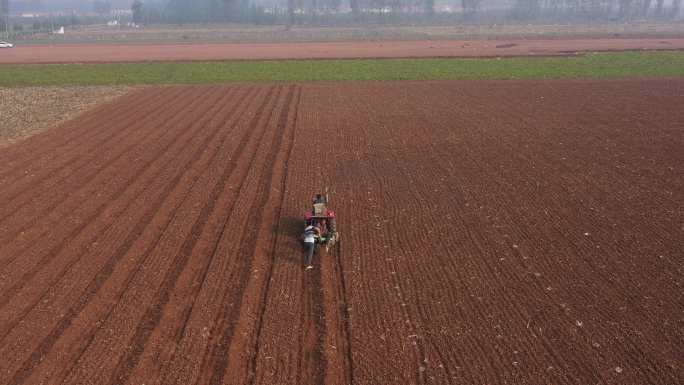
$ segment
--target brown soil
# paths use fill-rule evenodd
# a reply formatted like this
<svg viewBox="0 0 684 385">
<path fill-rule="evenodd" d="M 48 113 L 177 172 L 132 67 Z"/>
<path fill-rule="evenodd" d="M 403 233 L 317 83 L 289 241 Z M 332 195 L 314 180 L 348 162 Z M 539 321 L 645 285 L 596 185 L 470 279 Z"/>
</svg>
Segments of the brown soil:
<svg viewBox="0 0 684 385">
<path fill-rule="evenodd" d="M 128 92 L 130 88 L 122 87 L 30 87 L 26 88 L 0 88 L 0 147 L 8 145 L 56 126 L 97 105 L 111 100 Z"/>
<path fill-rule="evenodd" d="M 4 51 L 0 59 L 0 64 L 132 62 L 157 61 L 241 60 L 254 59 L 295 59 L 382 58 L 447 57 L 485 57 L 569 55 L 574 53 L 637 50 L 684 50 L 684 38 L 642 39 L 626 39 L 594 38 L 590 39 L 488 40 L 400 41 L 304 43 L 205 43 L 183 44 L 77 44 L 20 46 Z"/>
<path fill-rule="evenodd" d="M 675 384 L 681 376 L 684 240 L 683 110 L 677 104 L 684 90 L 683 80 L 624 81 L 416 82 L 147 88 L 0 152 L 0 373 L 0 384 L 77 383 L 116 384 L 265 383 L 434 383 Z M 336 249 L 318 254 L 314 271 L 305 271 L 297 238 L 311 193 L 328 189 L 338 214 L 342 241 Z"/>
</svg>

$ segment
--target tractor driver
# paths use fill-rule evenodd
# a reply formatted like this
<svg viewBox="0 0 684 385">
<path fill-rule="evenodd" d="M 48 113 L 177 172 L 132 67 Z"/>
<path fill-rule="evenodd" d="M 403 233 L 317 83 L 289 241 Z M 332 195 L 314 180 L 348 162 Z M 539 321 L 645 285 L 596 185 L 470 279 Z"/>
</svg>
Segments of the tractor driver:
<svg viewBox="0 0 684 385">
<path fill-rule="evenodd" d="M 322 203 L 327 203 L 327 201 L 325 197 L 320 194 L 316 194 L 312 201 L 313 201 L 313 204 Z"/>
</svg>

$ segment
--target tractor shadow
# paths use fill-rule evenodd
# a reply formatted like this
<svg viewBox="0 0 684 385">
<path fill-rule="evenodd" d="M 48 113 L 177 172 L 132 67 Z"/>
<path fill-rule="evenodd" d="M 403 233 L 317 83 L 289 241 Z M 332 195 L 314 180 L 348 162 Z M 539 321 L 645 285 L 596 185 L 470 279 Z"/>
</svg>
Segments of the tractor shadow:
<svg viewBox="0 0 684 385">
<path fill-rule="evenodd" d="M 291 245 L 286 253 L 281 254 L 280 258 L 290 262 L 300 265 L 304 262 L 305 250 L 300 241 L 300 239 L 303 229 L 303 222 L 302 218 L 290 217 L 281 218 L 280 226 L 277 231 L 277 235 L 288 240 L 286 244 Z"/>
<path fill-rule="evenodd" d="M 280 236 L 292 238 L 298 240 L 301 235 L 304 228 L 304 220 L 300 218 L 290 217 L 285 217 L 281 219 L 280 225 L 278 229 L 278 235 Z"/>
</svg>

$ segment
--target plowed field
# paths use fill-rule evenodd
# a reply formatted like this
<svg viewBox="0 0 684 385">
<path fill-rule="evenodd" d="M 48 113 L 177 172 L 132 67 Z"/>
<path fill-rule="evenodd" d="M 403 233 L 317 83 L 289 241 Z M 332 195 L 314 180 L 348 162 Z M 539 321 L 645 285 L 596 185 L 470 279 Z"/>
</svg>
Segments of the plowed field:
<svg viewBox="0 0 684 385">
<path fill-rule="evenodd" d="M 613 81 L 368 83 L 150 88 L 138 90 L 50 131 L 0 151 L 0 384 L 314 384 L 425 384 L 681 384 L 684 352 L 684 254 L 684 81 Z M 315 270 L 304 271 L 298 237 L 311 194 L 327 188 L 338 215 L 342 242 L 335 249 L 317 256 Z"/>
<path fill-rule="evenodd" d="M 598 38 L 570 39 L 547 40 L 537 39 L 479 40 L 412 41 L 346 42 L 248 43 L 144 44 L 76 44 L 19 46 L 10 50 L 5 50 L 0 58 L 1 64 L 56 63 L 98 63 L 164 61 L 179 61 L 289 59 L 390 58 L 475 57 L 547 56 L 568 55 L 590 52 L 611 52 L 653 50 L 672 50 L 679 51 L 684 49 L 684 38 Z"/>
</svg>

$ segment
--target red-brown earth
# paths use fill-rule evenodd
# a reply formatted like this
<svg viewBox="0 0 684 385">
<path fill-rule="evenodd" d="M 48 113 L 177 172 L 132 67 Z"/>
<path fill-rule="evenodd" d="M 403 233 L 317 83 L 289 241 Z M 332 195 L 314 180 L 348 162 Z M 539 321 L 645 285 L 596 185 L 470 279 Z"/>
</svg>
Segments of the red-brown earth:
<svg viewBox="0 0 684 385">
<path fill-rule="evenodd" d="M 0 152 L 0 384 L 244 384 L 248 383 L 411 384 L 674 384 L 682 381 L 684 226 L 684 80 L 624 80 L 616 81 L 553 81 L 421 82 L 144 88 Z M 311 194 L 328 189 L 342 238 L 337 248 L 317 255 L 315 270 L 304 271 L 298 237 Z"/>
<path fill-rule="evenodd" d="M 14 49 L 0 50 L 0 64 L 59 63 L 143 62 L 148 61 L 173 61 L 289 59 L 399 58 L 436 57 L 491 57 L 568 55 L 589 52 L 604 52 L 654 50 L 684 50 L 684 38 L 564 38 L 560 39 L 519 39 L 489 40 L 391 41 L 341 42 L 247 43 L 195 43 L 181 44 L 173 43 L 161 44 L 157 43 L 125 44 L 116 43 L 100 44 L 17 45 Z"/>
</svg>

